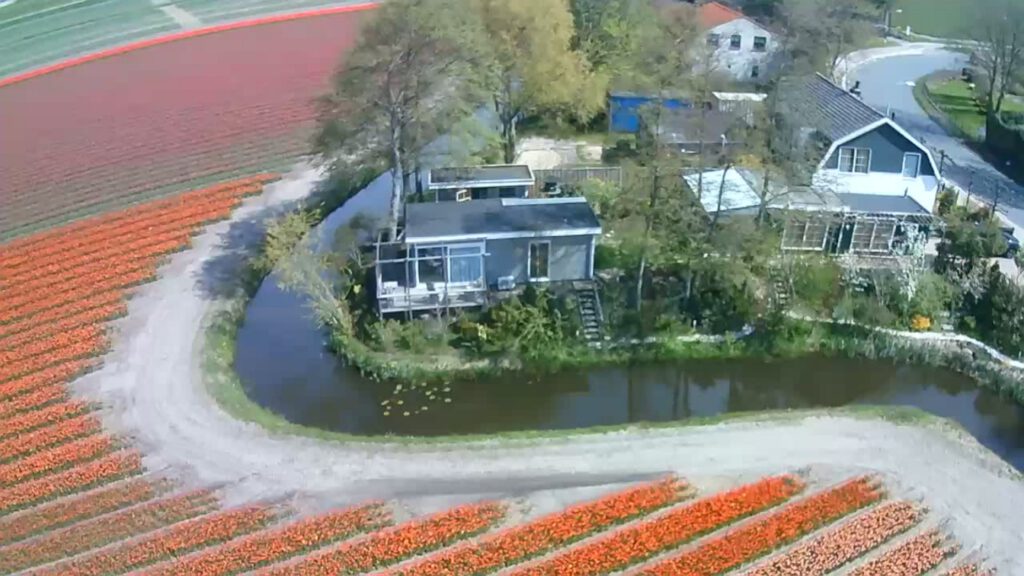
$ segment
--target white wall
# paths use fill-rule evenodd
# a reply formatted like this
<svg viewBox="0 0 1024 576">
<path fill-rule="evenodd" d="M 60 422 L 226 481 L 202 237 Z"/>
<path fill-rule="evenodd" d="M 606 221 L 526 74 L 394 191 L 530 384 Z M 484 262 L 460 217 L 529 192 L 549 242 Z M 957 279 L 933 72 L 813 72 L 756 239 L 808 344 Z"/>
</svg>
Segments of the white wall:
<svg viewBox="0 0 1024 576">
<path fill-rule="evenodd" d="M 876 172 L 865 174 L 840 173 L 836 170 L 821 169 L 814 175 L 813 182 L 814 186 L 823 188 L 836 193 L 849 193 L 896 196 L 908 195 L 929 212 L 933 211 L 937 195 L 938 181 L 934 176 L 920 176 L 916 178 L 905 178 L 899 174 Z"/>
<path fill-rule="evenodd" d="M 757 64 L 760 68 L 760 75 L 758 79 L 764 79 L 769 73 L 768 66 L 772 54 L 776 47 L 775 40 L 770 32 L 752 21 L 745 18 L 740 18 L 708 30 L 703 39 L 706 45 L 707 34 L 720 34 L 719 46 L 713 55 L 715 66 L 715 71 L 741 81 L 750 81 L 752 67 Z M 766 52 L 754 52 L 754 36 L 763 36 L 767 38 Z M 730 39 L 733 34 L 739 34 L 741 38 L 741 45 L 739 50 L 730 49 Z"/>
</svg>

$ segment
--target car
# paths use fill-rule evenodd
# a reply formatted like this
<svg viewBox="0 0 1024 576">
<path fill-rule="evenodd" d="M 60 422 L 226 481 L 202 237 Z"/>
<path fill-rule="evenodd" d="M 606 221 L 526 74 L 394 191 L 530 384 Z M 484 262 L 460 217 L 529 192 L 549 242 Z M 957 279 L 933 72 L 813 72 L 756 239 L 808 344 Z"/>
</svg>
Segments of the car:
<svg viewBox="0 0 1024 576">
<path fill-rule="evenodd" d="M 1012 227 L 999 227 L 1007 244 L 1007 248 L 1002 257 L 1009 258 L 1013 258 L 1018 252 L 1020 248 L 1020 242 L 1014 234 L 1015 229 Z"/>
</svg>

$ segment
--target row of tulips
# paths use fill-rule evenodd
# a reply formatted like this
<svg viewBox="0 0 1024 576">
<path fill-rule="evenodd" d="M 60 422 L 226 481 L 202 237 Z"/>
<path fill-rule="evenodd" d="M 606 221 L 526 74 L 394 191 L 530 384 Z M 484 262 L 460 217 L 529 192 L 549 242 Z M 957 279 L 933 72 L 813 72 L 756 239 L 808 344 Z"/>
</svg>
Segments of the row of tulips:
<svg viewBox="0 0 1024 576">
<path fill-rule="evenodd" d="M 788 552 L 757 568 L 748 572 L 746 576 L 821 576 L 835 570 L 914 526 L 921 518 L 921 511 L 908 502 L 889 502 Z"/>
<path fill-rule="evenodd" d="M 873 481 L 867 478 L 858 478 L 790 504 L 764 518 L 753 521 L 703 543 L 696 548 L 670 557 L 640 572 L 645 576 L 711 576 L 729 571 L 795 541 L 815 530 L 879 500 L 883 496 Z M 870 574 L 890 574 L 883 571 Z"/>
<path fill-rule="evenodd" d="M 144 572 L 150 576 L 172 576 L 186 574 L 193 576 L 226 576 L 253 570 L 364 532 L 378 529 L 391 523 L 390 512 L 381 504 L 371 504 L 334 512 L 295 522 L 280 528 L 271 529 L 229 542 L 217 547 L 166 563 Z"/>
<path fill-rule="evenodd" d="M 38 388 L 66 382 L 90 369 L 94 365 L 94 360 L 88 359 L 76 359 L 57 364 L 37 372 L 0 384 L 0 401 L 5 401 L 16 396 L 27 393 Z"/>
<path fill-rule="evenodd" d="M 70 401 L 51 405 L 37 410 L 18 415 L 5 421 L 3 426 L 0 430 L 0 440 L 29 432 L 79 416 L 89 411 L 90 407 L 87 403 L 79 401 Z"/>
<path fill-rule="evenodd" d="M 0 490 L 0 516 L 43 502 L 67 495 L 85 491 L 104 484 L 127 477 L 137 475 L 142 472 L 141 460 L 138 454 L 133 452 L 119 452 L 49 476 Z"/>
<path fill-rule="evenodd" d="M 217 544 L 259 530 L 274 520 L 276 516 L 274 509 L 261 506 L 248 506 L 220 512 L 176 524 L 164 530 L 55 565 L 35 572 L 35 576 L 101 576 L 109 574 L 120 574 L 148 566 L 167 559 L 177 557 L 208 546 Z"/>
<path fill-rule="evenodd" d="M 619 530 L 536 563 L 511 571 L 513 576 L 591 576 L 621 570 L 658 554 L 674 548 L 743 518 L 782 503 L 803 490 L 804 484 L 796 477 L 786 475 L 766 478 L 751 484 L 705 498 L 679 508 L 673 509 L 662 515 Z"/>
<path fill-rule="evenodd" d="M 239 196 L 232 194 L 212 198 L 184 208 L 176 212 L 158 213 L 126 229 L 113 230 L 101 236 L 95 236 L 83 244 L 62 243 L 51 246 L 49 254 L 39 254 L 31 260 L 17 265 L 0 268 L 4 275 L 2 286 L 10 288 L 39 278 L 65 275 L 72 270 L 86 268 L 134 251 L 127 250 L 131 246 L 142 248 L 153 239 L 175 232 L 188 231 L 230 212 L 241 200 Z"/>
<path fill-rule="evenodd" d="M 83 220 L 46 232 L 15 240 L 0 246 L 0 269 L 8 269 L 49 255 L 60 250 L 68 250 L 94 244 L 98 239 L 116 236 L 118 232 L 133 228 L 137 222 L 146 221 L 157 215 L 175 211 L 226 191 L 231 191 L 243 196 L 259 192 L 263 184 L 274 179 L 273 175 L 264 175 L 229 182 L 150 202 L 116 212 Z"/>
<path fill-rule="evenodd" d="M 627 489 L 590 502 L 570 507 L 563 511 L 540 518 L 524 525 L 512 527 L 472 542 L 462 544 L 391 572 L 396 576 L 445 576 L 454 574 L 473 575 L 486 574 L 504 567 L 564 546 L 614 525 L 649 513 L 678 501 L 686 495 L 686 484 L 675 478 L 662 480 Z"/>
<path fill-rule="evenodd" d="M 211 512 L 217 507 L 217 498 L 209 491 L 201 490 L 164 499 L 151 501 L 136 507 L 123 510 L 50 533 L 38 538 L 6 547 L 0 549 L 0 573 L 10 573 L 41 565 L 96 549 L 124 539 L 133 538 L 146 533 Z"/>
<path fill-rule="evenodd" d="M 48 503 L 18 514 L 0 517 L 0 545 L 6 545 L 24 540 L 45 532 L 59 529 L 92 519 L 124 508 L 128 508 L 146 502 L 167 492 L 171 485 L 165 481 L 135 478 L 55 502 Z"/>
<path fill-rule="evenodd" d="M 139 259 L 159 253 L 173 252 L 175 246 L 184 245 L 201 225 L 227 217 L 241 202 L 240 198 L 233 197 L 204 203 L 200 206 L 190 208 L 185 214 L 168 214 L 153 219 L 132 236 L 119 236 L 106 241 L 111 245 L 78 250 L 85 253 L 76 255 L 75 251 L 57 253 L 42 261 L 38 269 L 25 265 L 20 268 L 4 271 L 6 275 L 3 285 L 6 289 L 16 289 L 27 290 L 61 284 L 80 276 L 90 275 L 102 270 L 103 263 L 128 259 Z"/>
<path fill-rule="evenodd" d="M 42 330 L 46 333 L 50 333 L 49 328 L 64 319 L 80 315 L 97 308 L 119 305 L 123 302 L 123 294 L 116 290 L 97 294 L 87 299 L 81 299 L 68 301 L 47 310 L 41 311 L 26 318 L 4 324 L 0 322 L 0 336 L 9 337 L 36 329 Z"/>
<path fill-rule="evenodd" d="M 54 351 L 58 348 L 63 348 L 78 344 L 83 341 L 101 341 L 103 337 L 103 326 L 93 324 L 50 335 L 44 338 L 7 352 L 0 352 L 0 366 L 14 366 Z M 14 369 L 10 368 L 6 373 L 18 376 L 23 375 L 17 373 Z M 4 369 L 0 367 L 0 379 L 5 372 Z"/>
<path fill-rule="evenodd" d="M 6 419 L 20 413 L 39 408 L 46 405 L 67 400 L 67 388 L 62 384 L 52 384 L 16 397 L 5 400 L 0 404 L 0 419 Z"/>
<path fill-rule="evenodd" d="M 0 383 L 26 376 L 45 369 L 52 366 L 72 360 L 94 358 L 106 350 L 108 341 L 101 327 L 91 326 L 86 329 L 73 331 L 73 333 L 82 336 L 82 340 L 63 340 L 67 346 L 58 347 L 43 354 L 24 359 L 5 365 L 0 365 Z"/>
<path fill-rule="evenodd" d="M 41 275 L 22 280 L 18 283 L 9 285 L 3 289 L 15 295 L 31 296 L 38 291 L 53 287 L 86 282 L 112 273 L 111 266 L 116 266 L 120 269 L 135 268 L 137 263 L 155 261 L 159 256 L 179 250 L 187 244 L 192 234 L 192 228 L 176 228 L 166 233 L 137 240 L 137 244 L 142 244 L 140 250 L 132 252 L 122 252 L 117 255 L 98 261 L 88 260 L 89 256 L 83 261 L 73 261 L 68 263 L 71 267 L 56 273 Z"/>
<path fill-rule="evenodd" d="M 458 507 L 423 519 L 419 519 L 373 533 L 366 538 L 342 543 L 326 550 L 302 558 L 296 562 L 273 568 L 260 573 L 277 576 L 333 576 L 365 573 L 371 570 L 393 564 L 415 555 L 441 548 L 489 529 L 504 517 L 505 507 L 496 503 L 487 502 Z"/>
<path fill-rule="evenodd" d="M 77 464 L 95 459 L 114 451 L 117 447 L 115 440 L 105 435 L 95 435 L 67 443 L 0 466 L 0 487 L 12 486 L 29 480 L 64 470 Z"/>
<path fill-rule="evenodd" d="M 54 334 L 65 332 L 84 326 L 108 321 L 125 315 L 127 311 L 127 306 L 122 300 L 121 295 L 115 291 L 109 293 L 111 302 L 105 302 L 93 307 L 81 309 L 81 303 L 71 303 L 67 310 L 61 308 L 62 312 L 72 312 L 49 322 L 31 318 L 19 323 L 17 327 L 11 330 L 8 336 L 0 335 L 0 350 L 14 350 Z"/>
<path fill-rule="evenodd" d="M 17 436 L 0 441 L 0 463 L 5 463 L 15 459 L 22 458 L 48 448 L 59 446 L 80 438 L 98 433 L 101 429 L 100 421 L 91 414 L 84 414 L 64 421 Z"/>
<path fill-rule="evenodd" d="M 0 323 L 13 322 L 76 300 L 89 298 L 95 295 L 110 291 L 133 286 L 149 281 L 153 278 L 159 257 L 154 256 L 140 260 L 131 260 L 125 263 L 109 262 L 108 271 L 89 276 L 78 277 L 61 287 L 61 290 L 23 293 L 0 306 Z M 174 246 L 178 246 L 179 242 L 174 242 Z"/>
<path fill-rule="evenodd" d="M 882 574 L 889 576 L 921 576 L 936 567 L 948 557 L 952 556 L 956 551 L 955 547 L 945 545 L 939 532 L 933 530 L 907 540 L 878 558 L 859 567 L 851 572 L 849 576 L 875 576 Z"/>
</svg>

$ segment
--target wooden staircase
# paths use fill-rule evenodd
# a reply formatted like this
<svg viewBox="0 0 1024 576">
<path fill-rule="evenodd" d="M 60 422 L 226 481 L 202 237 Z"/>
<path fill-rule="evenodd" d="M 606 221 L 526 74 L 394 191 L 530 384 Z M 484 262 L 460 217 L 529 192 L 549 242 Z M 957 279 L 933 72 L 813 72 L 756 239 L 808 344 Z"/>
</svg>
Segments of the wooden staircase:
<svg viewBox="0 0 1024 576">
<path fill-rule="evenodd" d="M 590 343 L 597 343 L 603 339 L 603 328 L 604 318 L 596 283 L 590 281 L 582 282 L 573 283 L 582 326 L 583 336 Z"/>
</svg>

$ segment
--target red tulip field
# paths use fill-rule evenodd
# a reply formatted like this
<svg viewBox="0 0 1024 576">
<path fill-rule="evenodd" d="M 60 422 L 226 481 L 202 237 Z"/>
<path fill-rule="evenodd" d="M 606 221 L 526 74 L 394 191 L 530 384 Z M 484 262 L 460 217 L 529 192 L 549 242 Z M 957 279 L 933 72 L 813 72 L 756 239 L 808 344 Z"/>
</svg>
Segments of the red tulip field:
<svg viewBox="0 0 1024 576">
<path fill-rule="evenodd" d="M 287 164 L 308 151 L 316 98 L 325 92 L 332 72 L 355 40 L 360 12 L 354 11 L 234 29 L 130 51 L 26 79 L 0 87 L 0 239 L 127 204 Z"/>
</svg>

